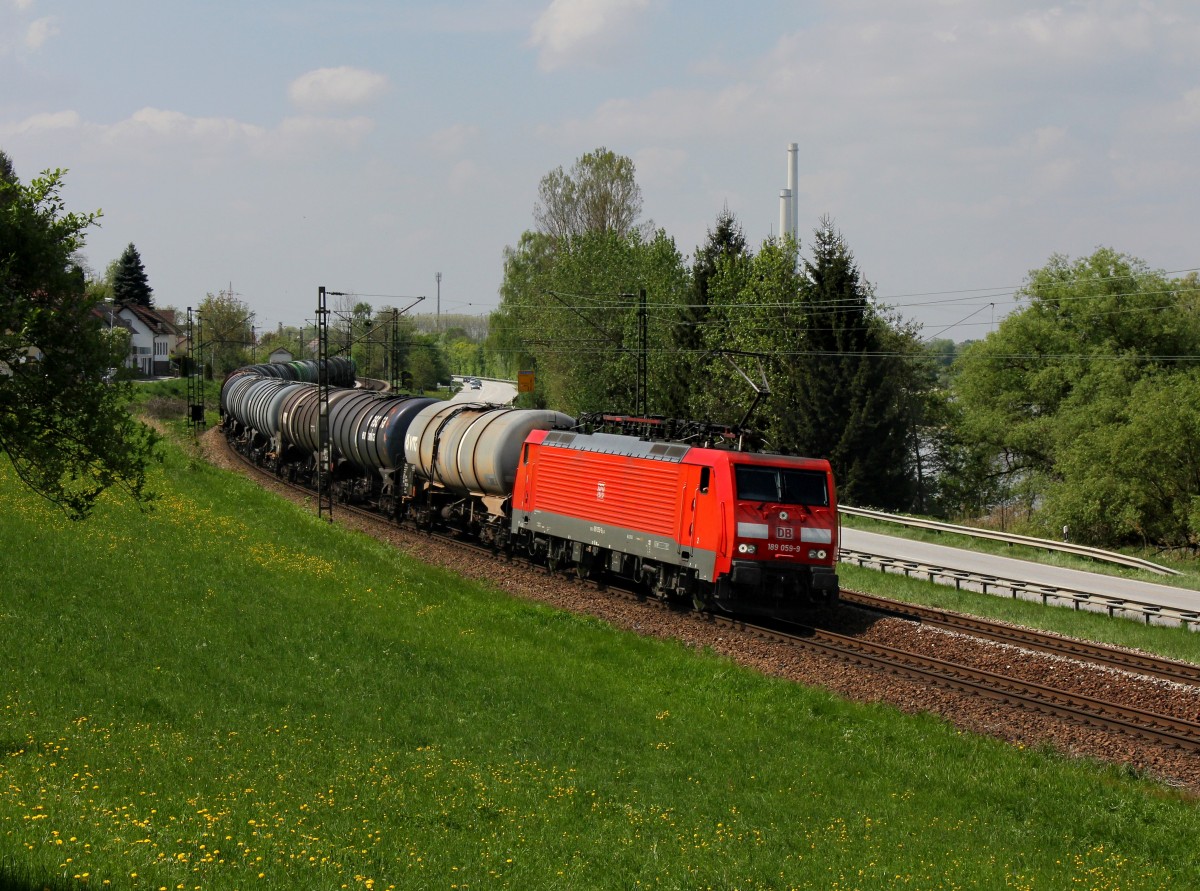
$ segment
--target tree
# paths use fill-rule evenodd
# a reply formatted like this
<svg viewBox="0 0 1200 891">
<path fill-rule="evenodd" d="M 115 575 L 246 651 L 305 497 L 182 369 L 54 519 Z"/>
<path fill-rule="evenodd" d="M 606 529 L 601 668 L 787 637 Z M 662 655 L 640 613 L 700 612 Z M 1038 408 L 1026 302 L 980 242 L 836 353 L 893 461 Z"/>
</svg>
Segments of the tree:
<svg viewBox="0 0 1200 891">
<path fill-rule="evenodd" d="M 710 318 L 710 286 L 722 265 L 750 259 L 743 231 L 727 206 L 718 216 L 715 229 L 708 229 L 708 242 L 696 249 L 686 305 L 681 308 L 678 320 L 672 329 L 670 338 L 671 364 L 667 374 L 664 413 L 676 417 L 692 417 L 702 411 L 697 395 L 696 381 L 704 377 L 702 369 L 711 363 L 704 358 L 707 348 L 706 331 Z"/>
<path fill-rule="evenodd" d="M 543 177 L 539 186 L 539 199 L 534 212 L 534 218 L 541 232 L 557 239 L 589 233 L 611 233 L 623 238 L 633 232 L 642 208 L 642 195 L 635 179 L 635 167 L 632 160 L 602 147 L 580 157 L 568 173 L 560 166 Z"/>
<path fill-rule="evenodd" d="M 11 186 L 19 186 L 19 180 L 12 162 L 7 154 L 0 149 L 0 181 Z"/>
<path fill-rule="evenodd" d="M 781 438 L 774 401 L 759 405 L 754 415 L 747 417 L 747 410 L 758 397 L 746 377 L 761 387 L 761 377 L 766 374 L 769 387 L 777 390 L 776 381 L 787 372 L 799 333 L 795 326 L 800 314 L 796 308 L 800 285 L 794 241 L 767 239 L 755 256 L 747 252 L 718 256 L 707 286 L 707 309 L 702 341 L 710 356 L 695 370 L 690 397 L 693 414 L 721 423 L 739 423 L 744 419 L 773 449 L 790 449 L 790 444 Z"/>
<path fill-rule="evenodd" d="M 454 374 L 477 375 L 485 375 L 484 352 L 481 344 L 471 339 L 465 330 L 455 327 L 446 330 L 441 336 L 442 349 L 447 361 L 449 370 Z"/>
<path fill-rule="evenodd" d="M 872 288 L 863 279 L 843 238 L 827 217 L 816 230 L 812 259 L 805 261 L 802 287 L 799 349 L 790 357 L 779 396 L 784 405 L 777 413 L 778 438 L 804 454 L 829 458 L 846 503 L 889 509 L 910 507 L 914 491 L 911 467 L 913 377 L 904 355 L 917 349 L 910 333 L 894 329 L 872 303 Z"/>
<path fill-rule="evenodd" d="M 149 285 L 140 255 L 133 243 L 130 243 L 112 267 L 110 266 L 112 297 L 119 304 L 129 303 L 136 304 L 153 309 L 153 290 Z"/>
<path fill-rule="evenodd" d="M 435 390 L 439 383 L 447 383 L 450 378 L 450 373 L 446 365 L 445 359 L 434 337 L 427 335 L 416 335 L 408 357 L 408 368 L 412 378 L 413 389 L 418 392 Z"/>
<path fill-rule="evenodd" d="M 198 308 L 200 331 L 198 346 L 202 366 L 206 361 L 210 364 L 214 375 L 223 376 L 239 367 L 249 364 L 250 350 L 253 343 L 253 314 L 246 303 L 229 292 L 223 291 L 215 295 L 208 293 Z"/>
<path fill-rule="evenodd" d="M 493 318 L 491 348 L 504 341 L 506 349 L 531 360 L 521 367 L 537 371 L 537 392 L 530 401 L 570 413 L 604 410 L 636 411 L 638 356 L 640 345 L 640 291 L 647 291 L 648 374 L 651 378 L 649 410 L 660 411 L 666 364 L 664 350 L 675 307 L 683 303 L 688 274 L 673 241 L 660 231 L 645 242 L 636 231 L 621 237 L 614 232 L 591 232 L 556 240 L 540 233 L 526 232 L 518 248 L 507 252 L 501 309 Z"/>
<path fill-rule="evenodd" d="M 374 327 L 381 344 L 371 375 L 390 380 L 400 381 L 408 365 L 416 334 L 416 327 L 413 319 L 398 309 L 386 306 L 377 312 L 374 321 Z"/>
<path fill-rule="evenodd" d="M 961 479 L 961 489 L 992 492 L 989 498 L 978 498 L 984 508 L 1022 503 L 1034 531 L 1049 534 L 1066 523 L 1078 539 L 1099 544 L 1156 543 L 1176 546 L 1195 542 L 1197 531 L 1188 527 L 1192 499 L 1200 496 L 1200 478 L 1190 482 L 1189 425 L 1197 406 L 1187 397 L 1189 358 L 1200 352 L 1200 286 L 1194 277 L 1172 280 L 1134 258 L 1103 247 L 1090 256 L 1073 261 L 1054 255 L 1046 266 L 1030 273 L 1018 299 L 1024 304 L 983 341 L 970 345 L 958 362 L 952 390 L 963 417 L 962 441 L 985 459 L 971 463 L 976 476 Z M 1130 485 L 1156 494 L 1148 500 L 1131 494 Z M 1153 442 L 1161 459 L 1143 448 Z M 1163 412 L 1158 422 L 1146 407 Z"/>
<path fill-rule="evenodd" d="M 82 272 L 71 256 L 83 246 L 85 232 L 99 215 L 67 212 L 60 195 L 63 170 L 47 171 L 24 187 L 16 177 L 6 153 L 0 154 L 0 266 L 0 446 L 24 482 L 75 519 L 87 517 L 101 493 L 114 486 L 125 490 L 139 503 L 152 499 L 146 488 L 146 470 L 153 454 L 156 436 L 127 412 L 128 385 L 111 385 L 102 381 L 106 370 L 120 361 L 93 315 Z"/>
<path fill-rule="evenodd" d="M 266 357 L 276 350 L 283 349 L 288 351 L 294 358 L 298 359 L 302 357 L 302 330 L 295 326 L 285 326 L 281 321 L 275 331 L 266 331 L 258 339 L 257 344 L 260 361 L 266 361 Z"/>
<path fill-rule="evenodd" d="M 537 391 L 521 396 L 522 405 L 550 405 L 567 413 L 607 409 L 631 411 L 636 408 L 641 322 L 645 318 L 658 362 L 652 368 L 648 358 L 647 371 L 661 376 L 665 330 L 674 307 L 683 303 L 678 284 L 688 276 L 673 242 L 660 231 L 648 238 L 636 226 L 643 203 L 631 160 L 602 147 L 579 158 L 568 174 L 560 167 L 543 177 L 534 216 L 539 230 L 524 232 L 516 248 L 506 248 L 500 307 L 491 317 L 483 353 L 485 365 L 512 374 L 524 370 L 536 371 Z M 644 289 L 657 311 L 639 316 L 640 292 Z M 662 393 L 662 380 L 650 393 Z"/>
<path fill-rule="evenodd" d="M 484 346 L 488 368 L 499 376 L 514 377 L 521 371 L 534 371 L 539 383 L 538 391 L 518 396 L 518 403 L 524 407 L 545 407 L 545 394 L 538 357 L 529 341 L 535 335 L 532 326 L 527 328 L 528 321 L 546 286 L 545 281 L 552 268 L 554 239 L 542 233 L 526 230 L 521 236 L 516 247 L 506 246 L 504 253 L 504 272 L 499 291 L 501 302 L 489 318 L 488 333 Z"/>
</svg>

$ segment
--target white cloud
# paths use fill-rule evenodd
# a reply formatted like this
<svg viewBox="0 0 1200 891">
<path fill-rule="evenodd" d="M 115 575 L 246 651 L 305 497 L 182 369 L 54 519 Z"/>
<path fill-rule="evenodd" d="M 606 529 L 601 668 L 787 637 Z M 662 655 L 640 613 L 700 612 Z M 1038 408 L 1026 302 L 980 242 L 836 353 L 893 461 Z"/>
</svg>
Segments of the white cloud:
<svg viewBox="0 0 1200 891">
<path fill-rule="evenodd" d="M 529 44 L 540 49 L 539 63 L 543 70 L 552 70 L 574 61 L 596 62 L 606 52 L 615 48 L 635 24 L 638 16 L 649 6 L 651 0 L 553 0 L 534 24 Z"/>
<path fill-rule="evenodd" d="M 334 68 L 322 68 L 305 73 L 292 82 L 288 91 L 290 99 L 297 107 L 309 111 L 325 111 L 352 106 L 360 106 L 376 98 L 388 88 L 387 76 L 356 68 L 343 66 Z"/>
<path fill-rule="evenodd" d="M 347 150 L 359 148 L 375 127 L 375 122 L 368 117 L 336 118 L 313 116 L 300 116 L 284 119 L 276 129 L 264 132 L 261 138 L 255 140 L 252 147 L 258 155 L 269 157 L 304 155 L 333 149 Z"/>
<path fill-rule="evenodd" d="M 1200 88 L 1193 88 L 1183 91 L 1181 95 L 1138 108 L 1131 118 L 1130 129 L 1139 128 L 1162 134 L 1180 134 L 1191 135 L 1200 125 Z"/>
<path fill-rule="evenodd" d="M 266 132 L 263 128 L 227 118 L 206 117 L 200 118 L 192 117 L 180 112 L 147 107 L 139 110 L 127 119 L 111 125 L 96 125 L 97 136 L 106 144 L 131 149 L 145 149 L 160 148 L 170 145 L 191 145 L 209 150 L 218 149 L 261 140 Z"/>
<path fill-rule="evenodd" d="M 1066 9 L 1059 7 L 1034 12 L 1017 19 L 1015 33 L 1026 36 L 1033 44 L 1063 57 L 1083 59 L 1095 59 L 1102 56 L 1127 52 L 1140 52 L 1150 48 L 1154 42 L 1155 12 L 1148 8 L 1110 8 L 1102 4 L 1090 3 Z"/>
<path fill-rule="evenodd" d="M 37 114 L 7 127 L 0 126 L 0 135 L 33 138 L 46 135 L 60 140 L 73 132 L 80 143 L 109 150 L 122 157 L 152 158 L 169 156 L 176 159 L 248 156 L 259 159 L 310 157 L 332 151 L 357 149 L 374 129 L 374 121 L 365 117 L 337 118 L 313 116 L 287 117 L 272 129 L 226 117 L 193 117 L 177 111 L 147 107 L 139 110 L 127 118 L 110 124 L 86 123 L 75 110 Z"/>
<path fill-rule="evenodd" d="M 0 132 L 9 135 L 33 135 L 43 132 L 68 130 L 78 128 L 81 124 L 81 119 L 77 112 L 70 110 L 58 112 L 36 114 L 14 125 L 4 128 L 0 128 Z"/>
<path fill-rule="evenodd" d="M 60 31 L 56 17 L 44 17 L 36 20 L 30 24 L 25 33 L 24 42 L 27 49 L 34 50 L 40 49 L 49 39 L 58 35 Z"/>
<path fill-rule="evenodd" d="M 52 15 L 45 18 L 41 18 L 30 24 L 25 30 L 25 49 L 41 49 L 43 45 L 51 37 L 59 37 L 59 21 Z"/>
<path fill-rule="evenodd" d="M 716 91 L 665 89 L 656 91 L 637 99 L 615 99 L 604 102 L 587 117 L 570 119 L 552 127 L 543 127 L 538 131 L 541 136 L 568 145 L 620 143 L 632 141 L 650 143 L 676 144 L 699 138 L 722 139 L 758 129 L 764 123 L 779 118 L 772 101 L 765 89 L 746 83 L 736 83 Z"/>
</svg>

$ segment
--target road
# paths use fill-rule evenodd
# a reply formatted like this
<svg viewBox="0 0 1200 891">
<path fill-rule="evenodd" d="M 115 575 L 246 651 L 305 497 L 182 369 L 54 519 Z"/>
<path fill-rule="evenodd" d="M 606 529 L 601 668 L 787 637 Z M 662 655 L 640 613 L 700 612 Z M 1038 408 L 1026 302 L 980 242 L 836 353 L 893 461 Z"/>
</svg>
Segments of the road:
<svg viewBox="0 0 1200 891">
<path fill-rule="evenodd" d="M 453 396 L 451 401 L 460 402 L 483 402 L 491 404 L 506 405 L 510 404 L 517 396 L 517 390 L 515 382 L 480 378 L 480 389 L 465 387 Z M 456 383 L 461 382 L 456 377 Z"/>
<path fill-rule="evenodd" d="M 1040 563 L 905 539 L 843 527 L 841 546 L 846 549 L 946 568 L 1090 592 L 1185 610 L 1200 609 L 1200 592 L 1193 590 L 1107 575 L 1046 565 Z"/>
</svg>

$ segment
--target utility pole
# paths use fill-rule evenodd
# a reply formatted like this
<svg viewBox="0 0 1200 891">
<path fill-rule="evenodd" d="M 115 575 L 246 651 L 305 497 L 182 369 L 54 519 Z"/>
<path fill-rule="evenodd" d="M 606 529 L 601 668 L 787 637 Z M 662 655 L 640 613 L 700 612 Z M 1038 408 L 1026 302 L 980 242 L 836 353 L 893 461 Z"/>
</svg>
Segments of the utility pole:
<svg viewBox="0 0 1200 891">
<path fill-rule="evenodd" d="M 328 371 L 328 320 L 327 295 L 344 296 L 343 292 L 329 291 L 321 285 L 318 290 L 317 324 L 318 328 L 318 458 L 317 462 L 318 518 L 327 518 L 332 523 L 334 497 L 332 483 L 331 449 L 329 430 L 329 405 L 330 385 Z"/>
<path fill-rule="evenodd" d="M 647 294 L 645 288 L 641 288 L 639 296 L 638 316 L 639 330 L 639 346 L 637 372 L 637 410 L 641 417 L 646 417 L 648 408 L 648 337 Z"/>
<path fill-rule="evenodd" d="M 440 333 L 440 286 L 442 278 L 442 274 L 440 271 L 435 274 L 437 289 L 436 326 L 436 330 Z"/>
<path fill-rule="evenodd" d="M 193 435 L 205 424 L 203 374 L 203 350 L 201 342 L 201 317 L 198 311 L 194 313 L 192 307 L 187 307 L 187 331 L 188 347 L 187 392 L 189 429 Z"/>
</svg>

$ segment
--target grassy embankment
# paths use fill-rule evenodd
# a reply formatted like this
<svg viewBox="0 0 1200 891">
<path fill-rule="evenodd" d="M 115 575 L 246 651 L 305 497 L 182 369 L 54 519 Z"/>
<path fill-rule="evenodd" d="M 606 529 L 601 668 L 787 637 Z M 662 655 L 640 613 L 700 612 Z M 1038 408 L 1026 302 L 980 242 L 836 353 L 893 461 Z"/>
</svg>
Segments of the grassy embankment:
<svg viewBox="0 0 1200 891">
<path fill-rule="evenodd" d="M 509 598 L 340 530 L 170 446 L 155 485 L 162 497 L 150 515 L 110 497 L 89 522 L 72 525 L 19 486 L 8 463 L 0 461 L 0 671 L 3 675 L 0 884 L 156 888 L 980 888 L 1200 888 L 1200 867 L 1193 856 L 1200 809 L 1156 784 L 1110 769 L 958 733 L 939 720 L 843 702 L 823 692 L 760 677 L 721 659 Z"/>
</svg>

